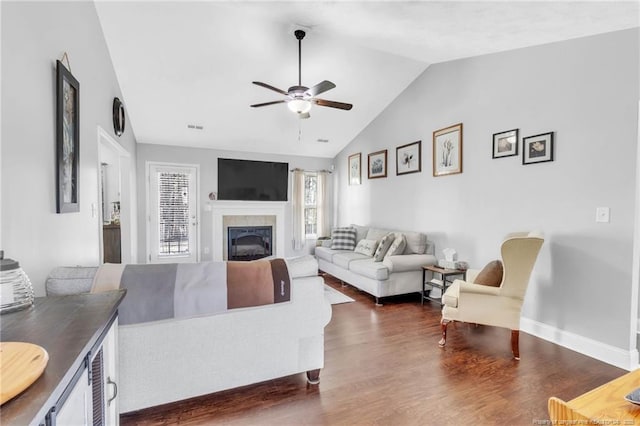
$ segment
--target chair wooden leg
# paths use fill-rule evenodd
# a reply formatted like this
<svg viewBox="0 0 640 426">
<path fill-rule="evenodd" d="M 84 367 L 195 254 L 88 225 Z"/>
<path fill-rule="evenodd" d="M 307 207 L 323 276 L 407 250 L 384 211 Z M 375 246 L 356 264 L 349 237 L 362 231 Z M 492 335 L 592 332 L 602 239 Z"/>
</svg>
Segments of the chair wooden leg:
<svg viewBox="0 0 640 426">
<path fill-rule="evenodd" d="M 447 328 L 449 321 L 443 318 L 441 321 L 441 327 L 442 337 L 438 343 L 440 347 L 444 347 L 446 343 L 446 336 Z"/>
<path fill-rule="evenodd" d="M 520 360 L 519 349 L 519 330 L 512 330 L 511 333 L 511 346 L 514 358 L 517 360 Z"/>
</svg>

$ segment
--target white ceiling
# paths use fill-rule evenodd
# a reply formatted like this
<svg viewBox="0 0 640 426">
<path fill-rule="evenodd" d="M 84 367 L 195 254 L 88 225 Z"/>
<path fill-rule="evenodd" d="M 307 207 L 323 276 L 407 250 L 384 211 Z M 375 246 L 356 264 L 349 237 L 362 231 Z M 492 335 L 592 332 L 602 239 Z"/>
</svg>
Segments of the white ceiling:
<svg viewBox="0 0 640 426">
<path fill-rule="evenodd" d="M 333 157 L 376 117 L 430 64 L 639 26 L 639 5 L 637 1 L 575 2 L 538 1 L 534 2 L 411 2 L 401 1 L 367 2 L 338 1 L 254 2 L 231 1 L 227 2 L 95 2 L 137 142 L 257 152 Z M 298 46 L 292 30 L 300 26 L 307 28 L 307 35 L 302 44 L 302 84 L 310 87 L 325 79 L 334 82 L 338 87 L 322 94 L 321 98 L 355 104 L 351 111 L 314 106 L 309 119 L 301 121 L 283 104 L 251 109 L 250 104 L 282 99 L 282 95 L 254 85 L 251 81 L 261 81 L 285 90 L 297 84 Z M 187 129 L 188 124 L 203 126 L 202 130 Z"/>
</svg>

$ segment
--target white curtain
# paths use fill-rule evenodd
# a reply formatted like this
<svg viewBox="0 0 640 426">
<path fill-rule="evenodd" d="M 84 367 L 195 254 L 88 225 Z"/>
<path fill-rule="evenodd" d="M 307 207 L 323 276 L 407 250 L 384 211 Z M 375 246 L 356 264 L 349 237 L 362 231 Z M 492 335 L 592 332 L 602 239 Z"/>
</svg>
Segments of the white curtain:
<svg viewBox="0 0 640 426">
<path fill-rule="evenodd" d="M 330 213 L 328 210 L 327 195 L 327 190 L 328 172 L 321 171 L 317 175 L 317 236 L 320 237 L 329 236 L 329 217 Z"/>
<path fill-rule="evenodd" d="M 293 221 L 293 239 L 292 241 L 294 250 L 302 250 L 305 245 L 305 226 L 304 213 L 305 201 L 304 199 L 305 183 L 304 171 L 300 170 L 295 170 L 293 173 L 292 201 L 293 213 L 292 211 Z"/>
</svg>

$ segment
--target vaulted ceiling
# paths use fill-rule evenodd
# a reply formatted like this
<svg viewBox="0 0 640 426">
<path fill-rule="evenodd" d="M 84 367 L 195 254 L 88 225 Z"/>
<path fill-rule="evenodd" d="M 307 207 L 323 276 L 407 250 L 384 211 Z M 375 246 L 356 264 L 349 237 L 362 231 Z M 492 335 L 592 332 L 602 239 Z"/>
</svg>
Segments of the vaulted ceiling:
<svg viewBox="0 0 640 426">
<path fill-rule="evenodd" d="M 415 1 L 355 2 L 351 1 L 211 2 L 108 2 L 96 1 L 96 6 L 137 142 L 243 151 L 333 157 L 373 120 L 431 64 L 639 26 L 639 2 L 561 2 L 547 1 L 525 2 L 447 2 Z M 353 110 L 346 111 L 314 105 L 309 119 L 301 120 L 283 104 L 252 109 L 250 104 L 283 99 L 282 95 L 250 83 L 259 80 L 286 91 L 298 81 L 298 43 L 293 34 L 296 28 L 304 28 L 308 33 L 302 43 L 302 84 L 310 87 L 323 80 L 331 80 L 337 87 L 319 96 L 324 99 L 353 103 Z"/>
</svg>

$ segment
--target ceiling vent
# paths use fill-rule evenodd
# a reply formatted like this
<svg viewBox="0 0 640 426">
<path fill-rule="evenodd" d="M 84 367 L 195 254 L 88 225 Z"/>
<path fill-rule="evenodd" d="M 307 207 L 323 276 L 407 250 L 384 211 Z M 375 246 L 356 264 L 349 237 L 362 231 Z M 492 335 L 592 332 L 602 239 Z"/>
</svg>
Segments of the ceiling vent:
<svg viewBox="0 0 640 426">
<path fill-rule="evenodd" d="M 317 141 L 317 142 L 322 143 L 327 143 L 330 141 L 327 139 L 318 138 Z"/>
<path fill-rule="evenodd" d="M 203 126 L 201 125 L 189 124 L 188 123 L 187 128 L 197 130 L 203 130 Z"/>
</svg>

